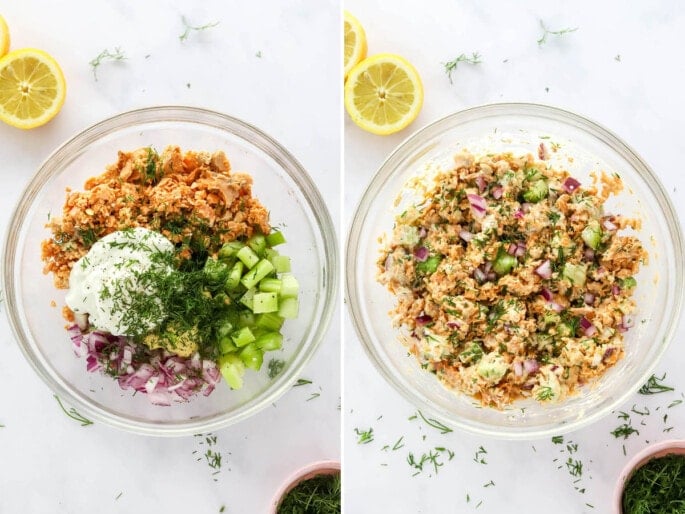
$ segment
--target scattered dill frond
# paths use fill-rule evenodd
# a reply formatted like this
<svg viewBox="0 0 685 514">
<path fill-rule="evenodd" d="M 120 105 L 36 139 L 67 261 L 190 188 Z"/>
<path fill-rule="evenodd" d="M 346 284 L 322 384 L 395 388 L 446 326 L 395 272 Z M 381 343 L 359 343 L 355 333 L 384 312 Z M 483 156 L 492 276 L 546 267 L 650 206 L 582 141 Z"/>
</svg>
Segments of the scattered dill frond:
<svg viewBox="0 0 685 514">
<path fill-rule="evenodd" d="M 541 46 L 547 42 L 547 37 L 550 35 L 558 36 L 562 36 L 569 33 L 575 32 L 579 27 L 569 28 L 565 28 L 558 30 L 549 30 L 541 19 L 539 22 L 543 32 L 541 36 L 537 41 L 538 45 Z"/>
<path fill-rule="evenodd" d="M 639 431 L 633 427 L 629 423 L 625 423 L 610 432 L 615 438 L 623 437 L 623 439 L 627 439 L 631 435 L 634 433 L 639 435 Z"/>
<path fill-rule="evenodd" d="M 203 31 L 214 27 L 218 25 L 220 21 L 211 22 L 203 25 L 197 26 L 191 26 L 183 15 L 181 18 L 185 29 L 183 33 L 179 35 L 179 40 L 182 42 L 186 41 L 192 32 L 197 31 Z"/>
<path fill-rule="evenodd" d="M 654 394 L 662 393 L 663 392 L 674 391 L 674 388 L 663 384 L 663 380 L 667 377 L 665 373 L 659 378 L 653 373 L 648 380 L 639 390 L 639 394 L 647 395 Z"/>
<path fill-rule="evenodd" d="M 431 427 L 439 430 L 441 434 L 446 434 L 452 432 L 453 430 L 445 425 L 439 421 L 432 418 L 427 418 L 421 413 L 420 409 L 417 413 L 424 422 Z"/>
<path fill-rule="evenodd" d="M 100 54 L 89 62 L 95 81 L 98 81 L 97 73 L 97 69 L 103 62 L 110 61 L 120 61 L 128 59 L 123 52 L 119 47 L 115 47 L 113 52 L 108 49 L 104 49 Z"/>
<path fill-rule="evenodd" d="M 482 464 L 487 464 L 487 460 L 486 462 L 484 455 L 488 453 L 486 449 L 482 446 L 480 446 L 478 450 L 475 453 L 475 455 L 473 459 L 474 462 Z"/>
<path fill-rule="evenodd" d="M 301 379 L 303 378 L 297 380 L 297 382 L 292 386 L 295 387 L 312 384 L 312 381 L 307 379 Z"/>
<path fill-rule="evenodd" d="M 273 379 L 281 373 L 285 366 L 285 361 L 278 359 L 270 359 L 268 366 L 268 378 Z"/>
<path fill-rule="evenodd" d="M 73 419 L 81 424 L 81 426 L 86 426 L 94 424 L 92 421 L 86 418 L 79 413 L 72 406 L 68 411 L 64 406 L 60 399 L 57 395 L 53 395 L 57 401 L 60 407 L 65 414 L 72 419 Z"/>
<path fill-rule="evenodd" d="M 369 428 L 368 430 L 360 430 L 359 428 L 355 428 L 355 432 L 358 437 L 357 444 L 368 444 L 374 440 L 373 432 L 373 428 Z"/>
<path fill-rule="evenodd" d="M 482 63 L 481 56 L 479 53 L 475 52 L 469 56 L 463 53 L 458 56 L 451 61 L 440 63 L 444 66 L 444 70 L 448 77 L 450 84 L 453 84 L 452 73 L 456 71 L 459 63 L 465 63 L 475 65 Z"/>
<path fill-rule="evenodd" d="M 555 444 L 563 444 L 564 440 L 564 437 L 562 436 L 553 436 L 552 439 L 552 443 Z"/>
</svg>

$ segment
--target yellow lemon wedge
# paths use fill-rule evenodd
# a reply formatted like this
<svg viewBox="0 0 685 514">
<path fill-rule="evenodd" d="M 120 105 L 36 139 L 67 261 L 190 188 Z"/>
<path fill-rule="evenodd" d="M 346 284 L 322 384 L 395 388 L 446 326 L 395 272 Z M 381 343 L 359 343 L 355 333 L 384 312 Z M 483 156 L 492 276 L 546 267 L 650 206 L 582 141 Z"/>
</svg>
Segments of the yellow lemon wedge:
<svg viewBox="0 0 685 514">
<path fill-rule="evenodd" d="M 421 80 L 415 68 L 405 58 L 392 54 L 378 54 L 361 61 L 350 71 L 344 90 L 344 101 L 346 109 L 352 120 L 361 128 L 375 134 L 386 135 L 400 131 L 417 118 L 423 103 L 423 88 Z"/>
<path fill-rule="evenodd" d="M 9 50 L 10 46 L 10 36 L 8 27 L 4 17 L 0 14 L 0 57 L 4 56 Z"/>
<path fill-rule="evenodd" d="M 346 79 L 350 71 L 354 66 L 365 58 L 367 53 L 367 42 L 365 32 L 359 21 L 352 15 L 346 11 L 344 13 L 344 77 Z"/>
<path fill-rule="evenodd" d="M 66 96 L 66 83 L 61 69 L 56 61 L 48 54 L 41 50 L 29 48 L 12 51 L 0 59 L 0 120 L 15 127 L 23 129 L 30 129 L 43 125 L 49 121 L 60 111 Z"/>
</svg>

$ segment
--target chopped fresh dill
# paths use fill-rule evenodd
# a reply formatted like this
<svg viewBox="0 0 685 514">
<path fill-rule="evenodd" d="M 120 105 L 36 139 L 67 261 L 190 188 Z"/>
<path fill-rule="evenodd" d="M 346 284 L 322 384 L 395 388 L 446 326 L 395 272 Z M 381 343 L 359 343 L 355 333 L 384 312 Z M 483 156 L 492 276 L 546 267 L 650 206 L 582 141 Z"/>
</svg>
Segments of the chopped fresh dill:
<svg viewBox="0 0 685 514">
<path fill-rule="evenodd" d="M 486 449 L 482 446 L 480 446 L 477 451 L 476 451 L 474 456 L 473 461 L 480 464 L 487 464 L 487 461 L 486 461 L 484 456 L 488 453 Z"/>
<path fill-rule="evenodd" d="M 220 21 L 211 22 L 203 25 L 197 26 L 193 26 L 189 24 L 184 15 L 181 18 L 185 29 L 183 33 L 179 35 L 179 40 L 182 42 L 186 41 L 190 35 L 194 31 L 203 31 L 214 27 L 218 25 Z"/>
<path fill-rule="evenodd" d="M 552 439 L 552 443 L 557 444 L 563 444 L 564 441 L 564 437 L 559 435 L 560 436 L 553 436 Z"/>
<path fill-rule="evenodd" d="M 407 462 L 415 471 L 412 476 L 416 476 L 424 471 L 424 465 L 433 466 L 433 470 L 437 476 L 439 469 L 445 464 L 441 460 L 444 453 L 448 453 L 448 460 L 452 460 L 455 453 L 443 447 L 436 447 L 428 451 L 428 453 L 424 453 L 418 458 L 411 452 L 408 453 Z"/>
<path fill-rule="evenodd" d="M 491 480 L 482 486 L 485 488 L 490 487 L 492 486 L 495 486 L 495 484 L 493 480 Z"/>
<path fill-rule="evenodd" d="M 369 428 L 368 430 L 360 430 L 359 428 L 355 428 L 355 432 L 358 437 L 357 444 L 368 444 L 374 440 L 373 432 L 373 428 Z"/>
<path fill-rule="evenodd" d="M 294 387 L 295 387 L 312 384 L 312 381 L 307 379 L 299 378 L 293 386 Z"/>
<path fill-rule="evenodd" d="M 314 393 L 312 393 L 308 399 L 305 401 L 309 401 L 314 399 L 320 397 L 320 393 L 316 392 Z"/>
<path fill-rule="evenodd" d="M 119 492 L 117 496 L 115 497 L 115 501 L 119 499 L 123 494 L 123 492 Z"/>
<path fill-rule="evenodd" d="M 79 413 L 72 406 L 68 411 L 64 406 L 60 399 L 57 395 L 53 395 L 57 401 L 60 407 L 65 414 L 72 419 L 73 419 L 81 424 L 81 426 L 86 426 L 94 424 L 92 421 L 86 418 Z"/>
<path fill-rule="evenodd" d="M 453 84 L 452 73 L 456 71 L 459 63 L 466 63 L 470 64 L 475 65 L 482 63 L 481 56 L 479 53 L 475 52 L 469 56 L 463 53 L 458 56 L 452 60 L 447 62 L 441 63 L 444 67 L 444 70 L 448 77 L 450 84 Z"/>
<path fill-rule="evenodd" d="M 540 26 L 543 31 L 542 35 L 537 41 L 538 45 L 541 46 L 547 42 L 548 35 L 562 36 L 569 33 L 575 32 L 579 27 L 569 28 L 565 28 L 558 30 L 550 30 L 547 28 L 542 20 L 539 21 Z"/>
<path fill-rule="evenodd" d="M 623 512 L 627 514 L 656 513 L 673 513 L 685 511 L 685 458 L 681 455 L 670 454 L 666 456 L 650 460 L 635 471 L 624 487 L 622 498 Z"/>
<path fill-rule="evenodd" d="M 653 374 L 650 377 L 646 383 L 637 391 L 641 394 L 646 395 L 662 393 L 663 392 L 674 391 L 673 387 L 665 385 L 661 382 L 666 378 L 665 372 L 660 378 Z"/>
<path fill-rule="evenodd" d="M 571 476 L 578 477 L 582 476 L 583 465 L 581 461 L 572 459 L 573 458 L 569 457 L 566 462 L 566 466 Z"/>
<path fill-rule="evenodd" d="M 97 73 L 97 69 L 103 62 L 108 61 L 120 61 L 128 59 L 123 52 L 119 47 L 115 47 L 113 52 L 108 49 L 104 49 L 100 54 L 90 61 L 89 64 L 91 66 L 93 75 L 96 82 L 98 80 Z"/>
<path fill-rule="evenodd" d="M 395 451 L 403 447 L 404 445 L 403 440 L 403 436 L 401 436 L 391 449 L 394 451 Z"/>
<path fill-rule="evenodd" d="M 278 359 L 271 359 L 268 364 L 268 378 L 273 379 L 281 373 L 285 366 L 285 361 Z"/>
<path fill-rule="evenodd" d="M 453 430 L 442 423 L 432 418 L 426 418 L 420 410 L 416 412 L 426 424 L 440 431 L 441 434 L 446 434 L 452 432 Z"/>
<path fill-rule="evenodd" d="M 639 435 L 639 431 L 633 427 L 629 423 L 625 423 L 610 432 L 615 438 L 623 437 L 623 439 L 627 439 L 631 435 L 634 433 Z"/>
<path fill-rule="evenodd" d="M 536 396 L 538 400 L 545 401 L 543 400 L 548 400 L 554 397 L 554 393 L 551 387 L 549 386 L 543 386 L 539 388 L 539 389 Z"/>
<path fill-rule="evenodd" d="M 319 475 L 301 482 L 286 495 L 280 504 L 277 511 L 278 514 L 339 514 L 341 511 L 341 488 L 340 473 L 326 475 Z"/>
</svg>

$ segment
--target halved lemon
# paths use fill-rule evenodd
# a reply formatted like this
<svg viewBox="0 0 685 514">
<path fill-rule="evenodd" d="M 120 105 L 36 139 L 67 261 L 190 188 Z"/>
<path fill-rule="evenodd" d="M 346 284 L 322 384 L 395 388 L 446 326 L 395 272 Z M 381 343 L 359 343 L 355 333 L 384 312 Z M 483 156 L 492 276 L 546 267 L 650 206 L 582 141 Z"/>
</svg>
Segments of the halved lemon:
<svg viewBox="0 0 685 514">
<path fill-rule="evenodd" d="M 52 119 L 60 110 L 64 102 L 66 94 L 66 85 L 62 71 L 56 61 L 48 53 L 37 49 L 27 48 L 12 51 L 0 59 L 0 120 L 21 129 L 30 129 L 43 125 Z"/>
<path fill-rule="evenodd" d="M 0 14 L 0 57 L 4 56 L 9 50 L 10 46 L 10 36 L 8 27 L 4 17 Z"/>
<path fill-rule="evenodd" d="M 346 79 L 350 71 L 355 65 L 366 57 L 367 51 L 367 42 L 365 32 L 359 21 L 352 15 L 346 11 L 344 13 L 344 77 Z"/>
<path fill-rule="evenodd" d="M 415 68 L 405 58 L 392 54 L 379 54 L 361 61 L 350 71 L 344 90 L 344 101 L 346 109 L 353 121 L 363 129 L 378 135 L 391 134 L 403 129 L 416 119 L 423 104 L 423 88 L 421 80 Z"/>
</svg>

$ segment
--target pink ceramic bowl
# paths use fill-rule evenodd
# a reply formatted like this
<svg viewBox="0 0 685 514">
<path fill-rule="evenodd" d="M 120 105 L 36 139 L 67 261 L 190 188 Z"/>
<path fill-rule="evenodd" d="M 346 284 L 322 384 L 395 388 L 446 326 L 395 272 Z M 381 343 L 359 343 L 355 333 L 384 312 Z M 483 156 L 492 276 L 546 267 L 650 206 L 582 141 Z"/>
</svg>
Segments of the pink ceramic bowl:
<svg viewBox="0 0 685 514">
<path fill-rule="evenodd" d="M 276 492 L 270 504 L 268 514 L 277 514 L 278 507 L 282 499 L 296 486 L 303 481 L 307 480 L 319 475 L 330 475 L 340 473 L 341 465 L 339 461 L 320 461 L 308 465 L 300 469 L 291 475 Z"/>
<path fill-rule="evenodd" d="M 612 514 L 622 514 L 622 497 L 625 484 L 636 470 L 653 458 L 662 457 L 666 455 L 673 454 L 685 455 L 685 440 L 668 440 L 650 445 L 639 452 L 626 464 L 621 473 L 615 487 L 612 505 Z"/>
</svg>

